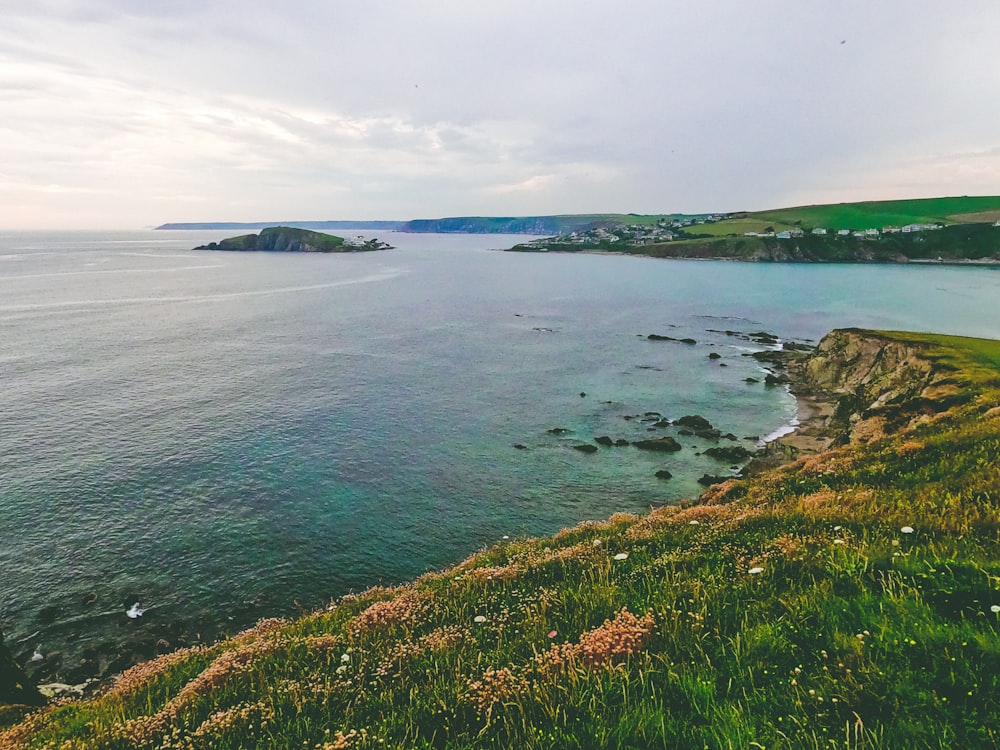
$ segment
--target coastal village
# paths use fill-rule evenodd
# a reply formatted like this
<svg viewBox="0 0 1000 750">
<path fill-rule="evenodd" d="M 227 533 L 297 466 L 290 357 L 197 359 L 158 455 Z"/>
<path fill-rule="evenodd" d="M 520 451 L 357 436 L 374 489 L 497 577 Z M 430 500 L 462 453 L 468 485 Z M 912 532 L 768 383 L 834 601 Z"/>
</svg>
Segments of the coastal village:
<svg viewBox="0 0 1000 750">
<path fill-rule="evenodd" d="M 619 247 L 639 247 L 680 240 L 710 236 L 699 232 L 699 227 L 737 218 L 730 214 L 712 214 L 707 216 L 687 217 L 680 219 L 661 219 L 653 224 L 632 224 L 604 225 L 555 237 L 542 238 L 525 243 L 525 247 L 544 250 L 551 244 L 587 246 L 605 246 L 615 244 Z M 806 229 L 797 227 L 776 231 L 769 226 L 761 231 L 744 231 L 741 236 L 780 239 L 797 239 L 807 235 L 849 237 L 872 240 L 876 240 L 886 235 L 903 234 L 941 230 L 944 225 L 927 223 L 912 223 L 907 225 L 859 229 L 831 229 L 820 227 Z M 993 225 L 1000 226 L 1000 220 Z"/>
</svg>

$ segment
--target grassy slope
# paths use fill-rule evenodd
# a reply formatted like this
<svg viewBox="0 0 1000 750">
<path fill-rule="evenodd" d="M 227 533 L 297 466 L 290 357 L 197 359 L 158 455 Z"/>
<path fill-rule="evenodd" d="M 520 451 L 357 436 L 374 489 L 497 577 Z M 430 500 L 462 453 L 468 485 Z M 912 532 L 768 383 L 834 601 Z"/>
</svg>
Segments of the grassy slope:
<svg viewBox="0 0 1000 750">
<path fill-rule="evenodd" d="M 962 223 L 952 217 L 1000 210 L 1000 197 L 994 196 L 976 197 L 954 197 L 907 200 L 866 202 L 789 208 L 750 213 L 749 216 L 760 220 L 792 224 L 798 221 L 805 227 L 825 227 L 833 229 L 855 229 L 880 228 L 890 225 L 902 225 L 910 223 Z M 969 217 L 964 220 L 973 220 Z"/>
<path fill-rule="evenodd" d="M 387 747 L 950 748 L 1000 745 L 1000 613 L 1000 516 L 1000 342 L 893 333 L 898 339 L 927 342 L 927 355 L 955 367 L 965 402 L 916 429 L 859 449 L 840 448 L 708 493 L 697 506 L 660 508 L 644 518 L 622 515 L 561 532 L 551 539 L 506 541 L 449 570 L 424 576 L 412 585 L 347 597 L 323 611 L 292 622 L 273 621 L 212 648 L 173 655 L 135 668 L 102 696 L 45 711 L 0 739 L 0 747 L 119 748 Z"/>
<path fill-rule="evenodd" d="M 770 228 L 777 232 L 799 226 L 804 228 L 823 227 L 831 230 L 881 228 L 887 226 L 900 226 L 913 223 L 992 223 L 1000 218 L 1000 197 L 985 196 L 981 197 L 962 197 L 866 202 L 794 207 L 747 213 L 744 217 L 694 227 L 690 230 L 695 233 L 721 237 L 742 234 L 749 231 L 760 232 Z"/>
</svg>

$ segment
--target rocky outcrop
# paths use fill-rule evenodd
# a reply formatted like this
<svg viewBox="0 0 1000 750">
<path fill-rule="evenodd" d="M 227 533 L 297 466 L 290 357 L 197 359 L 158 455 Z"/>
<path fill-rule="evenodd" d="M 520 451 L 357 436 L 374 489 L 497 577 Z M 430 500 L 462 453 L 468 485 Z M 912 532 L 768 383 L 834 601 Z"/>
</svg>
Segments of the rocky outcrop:
<svg viewBox="0 0 1000 750">
<path fill-rule="evenodd" d="M 927 355 L 926 345 L 913 343 L 875 332 L 845 329 L 829 333 L 797 369 L 797 378 L 808 391 L 827 396 L 834 406 L 827 425 L 836 442 L 866 442 L 897 431 L 946 410 L 956 403 L 960 390 L 954 379 L 954 368 Z"/>
<path fill-rule="evenodd" d="M 674 438 L 667 436 L 659 438 L 637 441 L 632 444 L 638 449 L 662 452 L 674 452 L 679 451 L 683 448 Z"/>
<path fill-rule="evenodd" d="M 13 656 L 4 644 L 3 632 L 0 632 L 0 704 L 41 705 L 45 703 L 45 699 L 35 688 Z"/>
</svg>

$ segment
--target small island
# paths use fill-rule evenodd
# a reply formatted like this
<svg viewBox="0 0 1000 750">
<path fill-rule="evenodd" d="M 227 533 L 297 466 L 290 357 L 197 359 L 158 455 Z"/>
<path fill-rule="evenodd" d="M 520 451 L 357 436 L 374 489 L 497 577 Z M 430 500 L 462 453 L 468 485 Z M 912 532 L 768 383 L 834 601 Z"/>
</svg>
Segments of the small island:
<svg viewBox="0 0 1000 750">
<path fill-rule="evenodd" d="M 248 234 L 213 242 L 194 248 L 197 250 L 328 253 L 357 252 L 391 249 L 390 244 L 373 239 L 367 241 L 362 237 L 347 239 L 337 236 L 305 229 L 282 226 L 263 228 L 259 234 Z"/>
</svg>

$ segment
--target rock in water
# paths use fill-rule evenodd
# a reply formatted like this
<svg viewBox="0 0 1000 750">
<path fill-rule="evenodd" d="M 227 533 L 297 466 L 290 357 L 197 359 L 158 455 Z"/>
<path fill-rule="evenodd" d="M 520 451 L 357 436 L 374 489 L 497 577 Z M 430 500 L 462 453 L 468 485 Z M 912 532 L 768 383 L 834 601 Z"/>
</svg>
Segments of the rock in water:
<svg viewBox="0 0 1000 750">
<path fill-rule="evenodd" d="M 597 446 L 590 444 L 579 444 L 571 446 L 576 450 L 585 453 L 593 453 L 598 450 Z"/>
<path fill-rule="evenodd" d="M 665 469 L 659 470 L 655 473 L 655 477 L 659 479 L 669 479 L 673 476 L 671 472 Z"/>
<path fill-rule="evenodd" d="M 704 455 L 729 463 L 736 463 L 747 459 L 753 456 L 753 453 L 742 446 L 736 445 L 737 446 L 713 447 L 704 451 Z"/>
<path fill-rule="evenodd" d="M 679 451 L 683 448 L 674 438 L 667 436 L 659 438 L 637 441 L 632 445 L 642 450 L 646 450 L 664 452 L 674 452 Z"/>
</svg>

